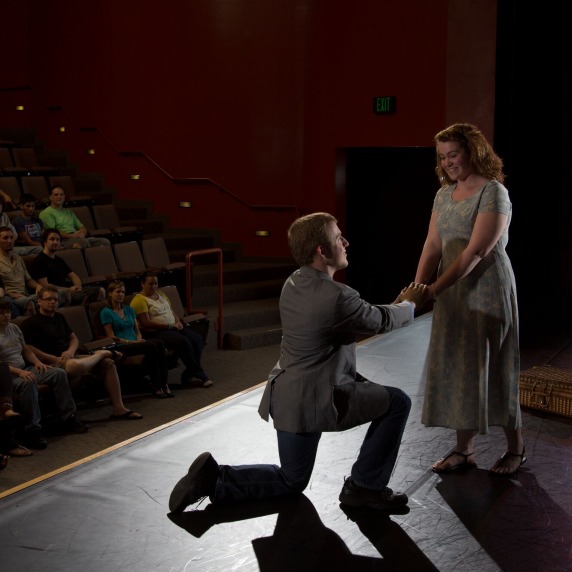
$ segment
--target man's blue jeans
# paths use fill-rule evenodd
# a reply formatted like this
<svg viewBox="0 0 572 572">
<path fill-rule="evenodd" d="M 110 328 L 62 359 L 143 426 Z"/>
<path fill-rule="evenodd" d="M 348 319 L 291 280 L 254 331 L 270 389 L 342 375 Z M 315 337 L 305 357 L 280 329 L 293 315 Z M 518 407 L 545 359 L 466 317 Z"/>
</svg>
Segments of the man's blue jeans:
<svg viewBox="0 0 572 572">
<path fill-rule="evenodd" d="M 282 431 L 277 431 L 278 446 L 281 466 L 267 464 L 232 466 L 220 465 L 221 473 L 216 485 L 216 492 L 210 497 L 213 504 L 265 499 L 299 493 L 303 491 L 310 481 L 321 433 L 293 433 Z M 390 404 L 386 413 L 371 422 L 363 442 L 357 459 L 352 467 L 351 477 L 355 484 L 369 489 L 382 490 L 387 486 L 395 465 L 403 433 L 411 407 L 411 400 L 403 391 L 397 388 L 385 386 L 390 396 Z"/>
</svg>

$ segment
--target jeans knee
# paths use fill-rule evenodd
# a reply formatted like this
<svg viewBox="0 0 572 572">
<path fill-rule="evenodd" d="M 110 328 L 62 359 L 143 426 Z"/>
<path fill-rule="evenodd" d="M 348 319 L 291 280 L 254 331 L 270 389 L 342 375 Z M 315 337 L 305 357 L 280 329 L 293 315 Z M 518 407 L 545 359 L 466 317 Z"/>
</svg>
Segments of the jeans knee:
<svg viewBox="0 0 572 572">
<path fill-rule="evenodd" d="M 391 406 L 393 409 L 402 411 L 408 414 L 410 411 L 412 404 L 411 399 L 402 389 L 392 387 L 388 388 L 389 394 L 390 392 Z"/>
</svg>

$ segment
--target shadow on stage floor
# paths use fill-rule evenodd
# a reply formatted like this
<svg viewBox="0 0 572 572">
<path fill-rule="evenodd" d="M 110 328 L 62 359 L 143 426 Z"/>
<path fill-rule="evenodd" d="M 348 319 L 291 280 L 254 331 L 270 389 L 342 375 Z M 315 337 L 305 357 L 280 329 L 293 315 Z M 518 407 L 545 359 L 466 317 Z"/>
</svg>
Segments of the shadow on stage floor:
<svg viewBox="0 0 572 572">
<path fill-rule="evenodd" d="M 420 424 L 425 357 L 431 317 L 425 314 L 410 327 L 368 340 L 358 347 L 359 372 L 376 382 L 403 387 L 414 403 L 390 486 L 409 494 L 409 512 L 387 516 L 367 510 L 350 510 L 339 505 L 338 494 L 357 454 L 367 426 L 340 433 L 327 433 L 322 437 L 311 482 L 303 495 L 279 500 L 223 507 L 203 503 L 178 516 L 168 514 L 168 499 L 172 488 L 198 454 L 209 449 L 218 462 L 238 465 L 262 462 L 279 463 L 273 426 L 262 421 L 257 413 L 262 386 L 181 420 L 154 433 L 4 498 L 0 503 L 0 546 L 3 572 L 73 570 L 96 572 L 103 570 L 178 571 L 387 571 L 563 571 L 572 569 L 571 420 L 523 411 L 524 429 L 528 460 L 515 479 L 493 478 L 486 470 L 505 449 L 503 432 L 496 428 L 477 442 L 478 468 L 463 474 L 435 475 L 429 465 L 453 447 L 453 432 L 441 428 L 428 429 Z"/>
</svg>

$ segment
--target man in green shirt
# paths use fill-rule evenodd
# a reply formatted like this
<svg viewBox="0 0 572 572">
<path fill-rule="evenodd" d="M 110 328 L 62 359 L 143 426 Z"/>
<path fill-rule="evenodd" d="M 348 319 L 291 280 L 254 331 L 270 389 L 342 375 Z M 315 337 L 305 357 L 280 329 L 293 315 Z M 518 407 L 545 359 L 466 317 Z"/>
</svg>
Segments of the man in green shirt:
<svg viewBox="0 0 572 572">
<path fill-rule="evenodd" d="M 98 237 L 89 237 L 87 228 L 81 222 L 75 214 L 70 208 L 64 207 L 65 201 L 65 192 L 60 186 L 53 186 L 50 192 L 50 205 L 40 212 L 39 217 L 43 223 L 45 228 L 54 228 L 60 231 L 62 239 L 62 247 L 66 249 L 71 248 L 84 248 L 96 246 L 110 245 L 109 239 Z"/>
</svg>

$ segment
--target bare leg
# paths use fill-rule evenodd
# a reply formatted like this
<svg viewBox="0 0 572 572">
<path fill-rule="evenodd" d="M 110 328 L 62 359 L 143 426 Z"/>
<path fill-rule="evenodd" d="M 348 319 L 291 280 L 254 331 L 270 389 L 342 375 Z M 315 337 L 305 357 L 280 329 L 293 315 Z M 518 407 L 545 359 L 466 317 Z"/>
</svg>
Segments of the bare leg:
<svg viewBox="0 0 572 572">
<path fill-rule="evenodd" d="M 82 375 L 90 371 L 101 362 L 104 385 L 111 401 L 114 416 L 118 416 L 126 413 L 130 410 L 124 404 L 122 398 L 120 382 L 115 365 L 114 361 L 109 357 L 113 355 L 109 350 L 99 350 L 92 355 L 78 358 L 72 358 L 66 362 L 66 371 L 71 376 Z"/>
<path fill-rule="evenodd" d="M 69 359 L 65 365 L 66 372 L 71 376 L 79 376 L 89 372 L 104 359 L 109 358 L 114 354 L 108 350 L 98 350 L 92 355 Z"/>
<path fill-rule="evenodd" d="M 456 442 L 455 453 L 460 453 L 463 455 L 452 455 L 446 459 L 439 459 L 432 467 L 435 471 L 435 469 L 439 472 L 445 472 L 450 470 L 457 465 L 467 462 L 475 463 L 474 448 L 474 439 L 477 432 L 464 430 L 458 430 L 456 433 Z"/>
</svg>

